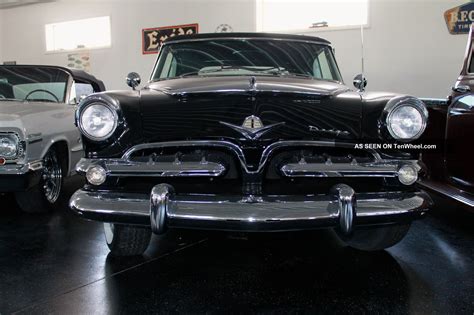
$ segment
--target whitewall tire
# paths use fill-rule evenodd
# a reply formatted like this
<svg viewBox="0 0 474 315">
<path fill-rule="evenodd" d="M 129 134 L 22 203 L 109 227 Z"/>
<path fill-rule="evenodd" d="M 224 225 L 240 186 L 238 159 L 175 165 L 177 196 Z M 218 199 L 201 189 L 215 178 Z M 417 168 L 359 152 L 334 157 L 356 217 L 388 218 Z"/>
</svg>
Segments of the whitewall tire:
<svg viewBox="0 0 474 315">
<path fill-rule="evenodd" d="M 133 256 L 142 255 L 147 249 L 151 239 L 151 232 L 150 228 L 145 227 L 116 224 L 112 223 L 104 223 L 104 232 L 107 245 L 109 248 L 112 255 L 117 256 Z"/>
</svg>

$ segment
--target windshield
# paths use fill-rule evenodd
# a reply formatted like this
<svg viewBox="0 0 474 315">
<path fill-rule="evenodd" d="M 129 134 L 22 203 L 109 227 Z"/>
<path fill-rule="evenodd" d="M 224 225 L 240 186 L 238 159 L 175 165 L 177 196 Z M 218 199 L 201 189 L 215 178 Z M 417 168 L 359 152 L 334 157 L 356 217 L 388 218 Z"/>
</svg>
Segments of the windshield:
<svg viewBox="0 0 474 315">
<path fill-rule="evenodd" d="M 0 100 L 15 100 L 30 101 L 53 102 L 64 102 L 65 98 L 69 74 L 63 70 L 57 68 L 36 66 L 0 66 Z"/>
<path fill-rule="evenodd" d="M 330 46 L 311 42 L 262 39 L 215 39 L 215 40 L 180 42 L 164 45 L 161 52 L 151 80 L 157 80 L 188 76 L 217 76 L 240 75 L 300 76 L 317 79 L 337 81 L 342 81 Z"/>
</svg>

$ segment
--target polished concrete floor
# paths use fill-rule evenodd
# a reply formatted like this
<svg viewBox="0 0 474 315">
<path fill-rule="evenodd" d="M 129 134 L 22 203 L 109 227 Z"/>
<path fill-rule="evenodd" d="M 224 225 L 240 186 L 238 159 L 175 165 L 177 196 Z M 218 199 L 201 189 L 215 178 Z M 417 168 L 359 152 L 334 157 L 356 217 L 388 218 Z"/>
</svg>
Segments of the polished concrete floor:
<svg viewBox="0 0 474 315">
<path fill-rule="evenodd" d="M 3 197 L 0 202 L 0 314 L 19 313 L 32 314 L 177 313 L 352 313 L 474 314 L 474 216 L 442 201 L 425 220 L 415 222 L 407 237 L 399 244 L 386 251 L 371 253 L 360 252 L 343 246 L 330 231 L 270 235 L 232 236 L 216 233 L 172 232 L 161 238 L 160 247 L 156 247 L 156 238 L 143 258 L 119 259 L 108 256 L 101 225 L 76 218 L 64 205 L 64 210 L 45 215 L 29 215 L 19 212 L 13 201 Z M 82 184 L 79 178 L 68 180 L 66 187 L 69 195 Z"/>
</svg>

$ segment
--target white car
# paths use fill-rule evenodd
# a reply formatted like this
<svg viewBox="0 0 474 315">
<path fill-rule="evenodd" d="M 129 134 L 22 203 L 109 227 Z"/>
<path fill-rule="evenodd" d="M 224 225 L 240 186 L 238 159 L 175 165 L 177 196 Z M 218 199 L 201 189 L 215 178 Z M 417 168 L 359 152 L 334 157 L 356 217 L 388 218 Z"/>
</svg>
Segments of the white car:
<svg viewBox="0 0 474 315">
<path fill-rule="evenodd" d="M 73 173 L 75 164 L 84 155 L 80 135 L 74 123 L 75 106 L 81 98 L 93 93 L 105 90 L 103 82 L 83 71 L 54 66 L 32 65 L 1 65 L 0 70 L 0 193 L 14 193 L 20 208 L 26 212 L 45 212 L 56 204 L 62 191 L 63 178 Z"/>
</svg>

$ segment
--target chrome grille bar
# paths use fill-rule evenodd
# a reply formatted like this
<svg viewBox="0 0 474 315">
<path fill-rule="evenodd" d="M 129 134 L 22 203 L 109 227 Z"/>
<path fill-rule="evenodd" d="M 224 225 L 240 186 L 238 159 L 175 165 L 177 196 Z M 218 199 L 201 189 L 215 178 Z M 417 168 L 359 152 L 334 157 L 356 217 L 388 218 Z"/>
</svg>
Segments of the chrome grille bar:
<svg viewBox="0 0 474 315">
<path fill-rule="evenodd" d="M 223 175 L 226 170 L 225 166 L 219 163 L 209 162 L 177 162 L 141 162 L 113 159 L 96 160 L 91 164 L 89 159 L 81 159 L 76 167 L 77 173 L 85 173 L 91 165 L 100 165 L 106 170 L 108 176 L 115 177 L 134 176 L 157 177 L 215 177 Z"/>
<path fill-rule="evenodd" d="M 401 166 L 398 161 L 388 162 L 383 160 L 379 162 L 363 163 L 301 163 L 291 163 L 283 165 L 280 170 L 285 177 L 394 177 L 398 176 L 398 171 Z M 411 164 L 416 163 L 416 161 L 405 161 L 404 164 Z"/>
</svg>

